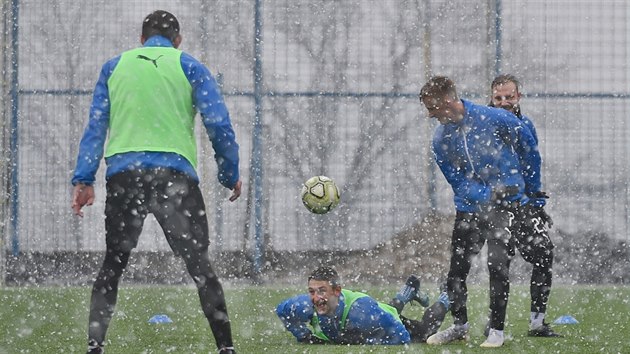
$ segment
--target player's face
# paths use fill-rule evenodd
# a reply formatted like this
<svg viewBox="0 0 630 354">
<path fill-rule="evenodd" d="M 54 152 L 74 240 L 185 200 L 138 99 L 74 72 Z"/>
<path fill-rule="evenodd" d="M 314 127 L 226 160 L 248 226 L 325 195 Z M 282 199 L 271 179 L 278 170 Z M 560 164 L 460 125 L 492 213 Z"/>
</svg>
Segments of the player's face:
<svg viewBox="0 0 630 354">
<path fill-rule="evenodd" d="M 335 287 L 332 286 L 329 281 L 310 280 L 308 284 L 308 291 L 312 302 L 318 315 L 333 315 L 338 305 L 341 289 L 339 286 Z"/>
<path fill-rule="evenodd" d="M 455 121 L 456 117 L 456 113 L 453 109 L 453 102 L 451 98 L 445 97 L 438 98 L 430 97 L 425 97 L 422 101 L 428 111 L 429 117 L 437 119 L 441 124 L 447 124 Z"/>
<path fill-rule="evenodd" d="M 511 82 L 506 82 L 506 83 L 497 85 L 493 87 L 492 98 L 492 102 L 495 107 L 502 108 L 515 113 L 517 109 L 521 95 L 518 91 L 515 83 Z"/>
</svg>

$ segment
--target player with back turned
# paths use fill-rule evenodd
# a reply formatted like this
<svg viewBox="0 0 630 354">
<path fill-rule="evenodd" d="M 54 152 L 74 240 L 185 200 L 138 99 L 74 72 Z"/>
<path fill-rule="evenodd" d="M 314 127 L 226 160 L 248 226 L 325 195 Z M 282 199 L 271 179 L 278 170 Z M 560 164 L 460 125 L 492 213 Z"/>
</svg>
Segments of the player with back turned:
<svg viewBox="0 0 630 354">
<path fill-rule="evenodd" d="M 206 67 L 190 55 L 177 49 L 182 41 L 179 24 L 175 16 L 165 11 L 158 10 L 148 15 L 142 24 L 141 47 L 124 52 L 104 64 L 94 91 L 88 124 L 80 143 L 77 164 L 72 181 L 74 186 L 72 204 L 75 214 L 83 216 L 82 207 L 93 203 L 95 174 L 104 155 L 107 167 L 105 212 L 106 250 L 104 261 L 92 288 L 88 332 L 88 354 L 104 353 L 105 337 L 116 306 L 120 278 L 128 263 L 132 249 L 136 247 L 146 217 L 151 212 L 160 225 L 173 252 L 181 257 L 197 287 L 203 313 L 207 318 L 220 354 L 234 353 L 232 334 L 223 289 L 209 259 L 209 230 L 204 201 L 196 172 L 197 152 L 194 130 L 196 111 L 201 114 L 203 124 L 214 149 L 220 184 L 233 191 L 228 200 L 235 201 L 242 194 L 238 170 L 239 158 L 238 146 L 227 109 L 214 79 Z"/>
</svg>

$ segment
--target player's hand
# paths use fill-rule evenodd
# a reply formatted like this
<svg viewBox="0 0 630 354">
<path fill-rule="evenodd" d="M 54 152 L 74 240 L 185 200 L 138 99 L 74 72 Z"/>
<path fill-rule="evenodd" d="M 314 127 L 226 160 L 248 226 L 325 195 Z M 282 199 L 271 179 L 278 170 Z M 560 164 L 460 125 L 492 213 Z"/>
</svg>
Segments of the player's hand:
<svg viewBox="0 0 630 354">
<path fill-rule="evenodd" d="M 546 192 L 542 191 L 537 191 L 528 196 L 531 198 L 537 199 L 541 202 L 538 207 L 534 207 L 534 210 L 530 214 L 535 217 L 539 218 L 547 227 L 548 229 L 552 227 L 553 221 L 550 215 L 545 212 L 544 207 L 544 199 L 548 199 L 549 197 Z"/>
<path fill-rule="evenodd" d="M 546 192 L 542 191 L 539 191 L 535 192 L 530 195 L 527 195 L 531 198 L 548 199 L 549 199 L 549 197 Z"/>
<path fill-rule="evenodd" d="M 82 206 L 90 206 L 93 204 L 95 197 L 94 188 L 90 185 L 78 184 L 74 186 L 72 198 L 72 207 L 74 214 L 83 217 Z"/>
<path fill-rule="evenodd" d="M 232 194 L 229 199 L 230 202 L 232 202 L 236 200 L 240 197 L 241 193 L 242 183 L 239 179 L 236 184 L 232 190 Z"/>
</svg>

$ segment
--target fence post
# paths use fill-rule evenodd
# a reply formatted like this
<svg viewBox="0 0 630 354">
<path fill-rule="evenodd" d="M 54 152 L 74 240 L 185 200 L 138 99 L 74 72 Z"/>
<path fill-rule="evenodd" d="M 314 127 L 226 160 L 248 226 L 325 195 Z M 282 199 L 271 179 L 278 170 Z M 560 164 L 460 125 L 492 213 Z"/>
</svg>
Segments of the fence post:
<svg viewBox="0 0 630 354">
<path fill-rule="evenodd" d="M 254 274 L 255 280 L 261 273 L 264 253 L 263 236 L 264 238 L 262 211 L 263 154 L 262 151 L 262 117 L 263 79 L 262 56 L 262 16 L 261 12 L 262 0 L 256 0 L 254 12 L 254 91 L 255 114 L 253 123 L 252 142 L 251 172 L 253 175 L 253 186 L 249 186 L 254 189 L 254 243 L 253 258 Z"/>
<path fill-rule="evenodd" d="M 496 42 L 495 54 L 494 71 L 495 77 L 500 75 L 501 71 L 502 51 L 502 42 L 501 44 L 502 35 L 501 0 L 495 0 L 495 17 L 494 15 L 495 22 L 495 44 Z"/>
<path fill-rule="evenodd" d="M 7 104 L 10 100 L 8 94 L 9 87 L 5 84 L 9 82 L 8 75 L 8 70 L 2 70 L 2 85 L 0 89 L 0 108 L 2 116 L 2 127 L 0 131 L 2 135 L 2 156 L 6 154 L 8 148 L 5 144 L 8 131 L 7 126 L 10 121 L 10 116 L 7 109 Z M 7 226 L 7 198 L 3 198 L 4 201 L 0 203 L 0 287 L 4 286 L 5 279 L 6 275 L 5 271 L 6 267 L 5 263 L 6 243 L 7 238 L 6 234 Z M 0 67 L 4 69 L 7 68 L 7 53 L 9 53 L 9 27 L 11 23 L 7 9 L 7 0 L 0 2 L 0 11 L 2 18 L 0 37 L 3 50 L 3 54 L 0 58 Z M 7 192 L 7 184 L 8 168 L 6 164 L 1 164 L 0 177 L 0 190 L 2 194 Z"/>
<path fill-rule="evenodd" d="M 430 0 L 425 0 L 424 3 L 423 29 L 423 58 L 425 65 L 425 81 L 429 80 L 433 74 L 432 65 L 432 61 L 431 28 L 430 23 L 431 15 Z M 432 160 L 432 153 L 430 150 L 427 155 L 428 162 L 428 187 L 427 191 L 429 200 L 430 211 L 433 212 L 437 209 L 436 180 L 436 166 Z M 431 132 L 427 136 L 428 141 L 431 141 Z"/>
<path fill-rule="evenodd" d="M 18 135 L 19 131 L 18 126 L 18 102 L 19 98 L 18 69 L 18 38 L 19 0 L 11 0 L 11 51 L 10 61 L 11 67 L 11 87 L 10 91 L 11 103 L 11 122 L 9 131 L 10 137 L 9 165 L 8 168 L 11 179 L 10 192 L 10 218 L 12 241 L 12 252 L 13 256 L 18 256 L 20 248 L 19 244 L 18 225 L 18 194 L 19 190 L 18 175 Z"/>
</svg>

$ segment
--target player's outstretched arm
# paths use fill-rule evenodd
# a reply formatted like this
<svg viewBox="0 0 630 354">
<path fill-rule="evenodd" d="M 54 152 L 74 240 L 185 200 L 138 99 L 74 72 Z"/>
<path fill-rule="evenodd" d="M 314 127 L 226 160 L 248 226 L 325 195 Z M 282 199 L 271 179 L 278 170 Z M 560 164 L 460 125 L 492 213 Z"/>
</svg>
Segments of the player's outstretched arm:
<svg viewBox="0 0 630 354">
<path fill-rule="evenodd" d="M 313 334 L 308 325 L 315 314 L 313 308 L 312 302 L 307 294 L 302 294 L 282 301 L 276 308 L 276 314 L 281 321 L 286 329 L 295 337 L 298 342 L 307 343 L 313 343 Z"/>
</svg>

